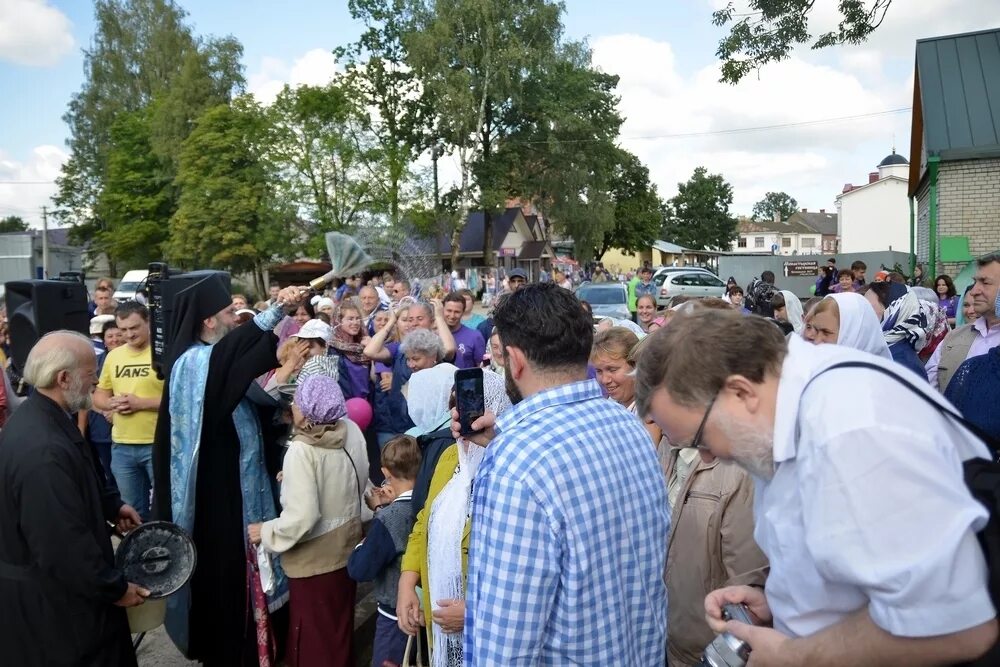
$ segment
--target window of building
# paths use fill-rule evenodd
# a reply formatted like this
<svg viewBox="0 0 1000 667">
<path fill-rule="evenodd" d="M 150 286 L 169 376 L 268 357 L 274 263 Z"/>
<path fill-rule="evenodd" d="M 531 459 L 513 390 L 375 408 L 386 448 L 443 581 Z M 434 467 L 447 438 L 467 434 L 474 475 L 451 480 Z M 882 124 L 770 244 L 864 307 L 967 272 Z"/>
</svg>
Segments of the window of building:
<svg viewBox="0 0 1000 667">
<path fill-rule="evenodd" d="M 746 248 L 747 246 L 747 241 L 746 237 L 741 236 L 738 240 L 737 244 L 739 248 Z"/>
<path fill-rule="evenodd" d="M 815 238 L 811 237 L 804 237 L 801 244 L 803 248 L 811 248 L 809 249 L 815 248 Z"/>
<path fill-rule="evenodd" d="M 757 236 L 759 237 L 755 237 L 754 241 L 755 243 L 754 247 L 757 248 L 764 248 L 765 246 L 765 238 L 761 236 Z"/>
<path fill-rule="evenodd" d="M 789 237 L 783 237 L 781 241 L 781 244 L 783 248 L 790 248 L 792 244 L 791 241 L 793 240 Z"/>
</svg>

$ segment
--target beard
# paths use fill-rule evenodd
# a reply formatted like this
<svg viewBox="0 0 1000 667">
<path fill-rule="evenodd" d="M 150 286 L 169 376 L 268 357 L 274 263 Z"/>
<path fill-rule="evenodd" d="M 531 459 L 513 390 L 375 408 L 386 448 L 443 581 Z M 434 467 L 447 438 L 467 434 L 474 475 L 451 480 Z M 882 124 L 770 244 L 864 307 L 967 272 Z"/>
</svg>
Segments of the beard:
<svg viewBox="0 0 1000 667">
<path fill-rule="evenodd" d="M 504 373 L 505 387 L 506 392 L 513 405 L 516 405 L 523 400 L 523 396 L 510 373 Z"/>
<path fill-rule="evenodd" d="M 204 340 L 210 345 L 213 345 L 217 343 L 234 328 L 229 325 L 217 320 L 216 326 L 210 338 Z"/>
<path fill-rule="evenodd" d="M 735 463 L 752 475 L 763 480 L 770 481 L 774 475 L 773 444 L 773 429 L 763 430 L 748 429 L 745 424 L 739 424 L 727 417 L 720 417 L 717 428 L 723 432 L 730 444 L 730 455 Z"/>
<path fill-rule="evenodd" d="M 72 413 L 84 411 L 89 411 L 92 407 L 92 393 L 93 387 L 87 383 L 86 379 L 82 374 L 73 377 L 71 384 L 64 393 L 64 398 L 66 402 L 68 411 Z"/>
</svg>

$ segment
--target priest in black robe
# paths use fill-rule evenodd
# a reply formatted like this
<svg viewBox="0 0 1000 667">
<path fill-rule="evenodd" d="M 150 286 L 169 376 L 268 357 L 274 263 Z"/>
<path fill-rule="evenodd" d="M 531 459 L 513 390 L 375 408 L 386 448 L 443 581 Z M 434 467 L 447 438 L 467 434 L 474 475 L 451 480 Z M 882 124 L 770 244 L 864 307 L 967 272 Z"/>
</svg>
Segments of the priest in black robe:
<svg viewBox="0 0 1000 667">
<path fill-rule="evenodd" d="M 121 530 L 133 529 L 141 520 L 133 508 L 123 504 L 117 491 L 108 483 L 95 448 L 83 438 L 71 414 L 90 409 L 90 395 L 96 385 L 96 359 L 90 340 L 76 332 L 54 332 L 42 338 L 32 349 L 26 361 L 24 377 L 36 390 L 23 402 L 0 433 L 0 625 L 0 664 L 21 667 L 129 667 L 137 665 L 124 606 L 140 605 L 149 592 L 128 582 L 115 564 L 108 522 L 116 523 Z"/>
<path fill-rule="evenodd" d="M 283 289 L 275 303 L 248 323 L 238 326 L 228 287 L 220 274 L 211 274 L 175 296 L 170 345 L 166 354 L 166 396 L 162 402 L 154 460 L 154 482 L 157 517 L 170 519 L 192 534 L 199 557 L 191 582 L 168 600 L 166 626 L 169 635 L 184 655 L 208 665 L 259 665 L 262 657 L 276 654 L 276 641 L 285 635 L 282 625 L 288 583 L 276 559 L 258 573 L 258 558 L 247 540 L 247 525 L 276 517 L 279 512 L 276 483 L 265 463 L 266 456 L 258 412 L 246 395 L 255 379 L 276 366 L 277 337 L 271 331 L 285 315 L 285 309 L 296 307 L 306 290 L 295 287 Z"/>
</svg>

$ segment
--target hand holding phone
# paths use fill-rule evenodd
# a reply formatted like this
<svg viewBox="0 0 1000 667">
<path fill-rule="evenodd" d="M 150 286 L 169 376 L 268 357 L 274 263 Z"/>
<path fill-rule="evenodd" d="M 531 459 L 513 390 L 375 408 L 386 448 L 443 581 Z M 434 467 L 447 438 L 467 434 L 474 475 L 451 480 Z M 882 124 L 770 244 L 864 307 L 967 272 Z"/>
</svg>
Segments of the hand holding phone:
<svg viewBox="0 0 1000 667">
<path fill-rule="evenodd" d="M 473 429 L 473 424 L 485 414 L 485 399 L 483 383 L 483 372 L 481 368 L 469 368 L 456 371 L 455 379 L 456 404 L 460 427 L 459 431 L 462 436 L 471 436 L 481 431 Z"/>
</svg>

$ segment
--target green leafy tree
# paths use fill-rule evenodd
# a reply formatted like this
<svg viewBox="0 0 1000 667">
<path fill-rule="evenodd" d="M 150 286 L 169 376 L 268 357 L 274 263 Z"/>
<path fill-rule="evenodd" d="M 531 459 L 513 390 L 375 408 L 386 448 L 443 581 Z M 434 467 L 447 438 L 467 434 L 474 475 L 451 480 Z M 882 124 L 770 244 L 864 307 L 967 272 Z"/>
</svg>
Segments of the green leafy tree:
<svg viewBox="0 0 1000 667">
<path fill-rule="evenodd" d="M 402 208 L 406 206 L 406 187 L 413 179 L 411 164 L 428 145 L 432 108 L 429 95 L 416 74 L 406 63 L 407 52 L 403 39 L 413 27 L 413 18 L 408 0 L 350 0 L 348 6 L 353 18 L 363 23 L 364 29 L 357 41 L 336 51 L 337 56 L 346 61 L 344 84 L 356 101 L 361 132 L 369 139 L 374 150 L 363 151 L 365 162 L 370 165 L 368 182 L 381 202 L 392 227 L 399 227 Z"/>
<path fill-rule="evenodd" d="M 168 235 L 168 221 L 172 211 L 172 195 L 170 178 L 165 176 L 162 162 L 152 150 L 149 114 L 146 110 L 121 113 L 111 128 L 107 170 L 97 205 L 97 214 L 103 222 L 104 229 L 97 235 L 96 240 L 106 253 L 112 267 L 140 267 L 162 258 L 162 246 Z"/>
<path fill-rule="evenodd" d="M 548 60 L 539 61 L 535 76 L 524 82 L 521 96 L 503 109 L 496 123 L 496 151 L 490 160 L 480 159 L 475 172 L 487 211 L 510 198 L 528 197 L 560 232 L 572 237 L 582 259 L 588 259 L 592 251 L 601 247 L 604 238 L 615 226 L 614 180 L 623 155 L 615 144 L 623 120 L 617 110 L 618 99 L 614 92 L 619 78 L 592 69 L 590 49 L 583 43 L 562 44 Z"/>
<path fill-rule="evenodd" d="M 698 166 L 687 182 L 678 184 L 678 194 L 669 200 L 664 210 L 664 238 L 680 245 L 697 249 L 724 249 L 729 247 L 736 235 L 737 220 L 730 212 L 733 195 L 732 187 L 720 174 L 709 174 L 705 167 Z"/>
<path fill-rule="evenodd" d="M 276 197 L 273 189 L 274 175 L 262 156 L 264 139 L 267 133 L 267 121 L 262 110 L 250 97 L 240 97 L 230 105 L 219 105 L 208 110 L 199 118 L 193 131 L 185 141 L 180 154 L 180 167 L 176 181 L 180 189 L 179 205 L 170 222 L 170 238 L 166 245 L 168 257 L 184 266 L 210 267 L 254 274 L 254 290 L 260 294 L 266 293 L 262 270 L 269 262 L 288 254 L 291 242 L 291 222 L 295 213 Z"/>
<path fill-rule="evenodd" d="M 635 155 L 620 149 L 620 159 L 614 171 L 611 183 L 611 192 L 614 205 L 614 227 L 605 232 L 600 244 L 595 250 L 593 258 L 599 260 L 610 248 L 618 248 L 627 253 L 633 253 L 648 248 L 657 237 L 663 225 L 663 203 L 657 193 L 655 185 L 650 182 L 648 169 Z"/>
<path fill-rule="evenodd" d="M 84 85 L 72 98 L 64 118 L 70 129 L 70 155 L 57 182 L 56 215 L 61 221 L 73 225 L 72 234 L 79 241 L 91 241 L 95 250 L 104 251 L 103 243 L 110 238 L 108 224 L 100 215 L 100 200 L 106 184 L 113 145 L 112 129 L 121 114 L 148 111 L 149 146 L 161 162 L 162 178 L 171 179 L 176 172 L 179 148 L 193 126 L 193 121 L 206 107 L 228 101 L 232 91 L 242 89 L 241 45 L 234 38 L 199 40 L 185 22 L 185 11 L 174 0 L 95 0 L 95 33 L 89 48 L 84 50 Z M 160 221 L 166 225 L 170 213 Z"/>
<path fill-rule="evenodd" d="M 458 220 L 462 221 L 451 235 L 452 265 L 457 264 L 462 227 L 476 198 L 475 166 L 490 163 L 496 148 L 498 119 L 506 108 L 522 99 L 524 84 L 536 75 L 540 63 L 553 57 L 562 30 L 561 17 L 562 5 L 544 0 L 509 2 L 502 0 L 416 0 L 412 6 L 412 24 L 402 40 L 407 52 L 407 63 L 421 80 L 423 90 L 433 102 L 435 114 L 432 133 L 459 161 Z M 484 254 L 487 264 L 493 264 L 492 226 L 487 218 L 484 240 Z"/>
<path fill-rule="evenodd" d="M 762 200 L 758 201 L 753 207 L 752 212 L 752 216 L 755 220 L 762 221 L 767 221 L 774 220 L 776 216 L 778 220 L 786 220 L 798 210 L 798 201 L 786 193 L 782 192 L 767 192 Z"/>
<path fill-rule="evenodd" d="M 713 13 L 713 24 L 722 27 L 729 26 L 730 32 L 718 44 L 717 55 L 723 61 L 721 81 L 736 84 L 745 76 L 769 63 L 786 59 L 796 45 L 812 42 L 811 48 L 818 49 L 840 44 L 861 44 L 881 25 L 893 0 L 837 0 L 841 19 L 836 30 L 824 33 L 814 38 L 808 30 L 809 15 L 817 0 L 749 0 L 749 12 L 739 13 L 731 1 L 726 7 Z"/>
<path fill-rule="evenodd" d="M 10 215 L 0 219 L 0 233 L 23 232 L 28 231 L 29 227 L 28 225 L 20 216 Z"/>
<path fill-rule="evenodd" d="M 321 232 L 346 230 L 359 222 L 362 216 L 379 211 L 381 202 L 373 185 L 374 175 L 382 175 L 382 166 L 374 153 L 378 151 L 358 123 L 359 110 L 348 89 L 338 81 L 322 87 L 285 87 L 268 111 L 270 130 L 266 144 L 266 155 L 281 177 L 277 185 L 283 198 L 297 207 L 315 226 L 308 234 L 307 251 L 314 254 L 324 251 Z"/>
</svg>

